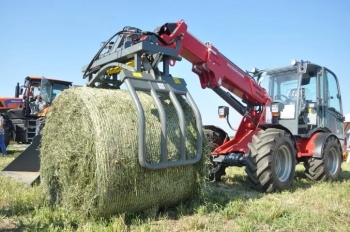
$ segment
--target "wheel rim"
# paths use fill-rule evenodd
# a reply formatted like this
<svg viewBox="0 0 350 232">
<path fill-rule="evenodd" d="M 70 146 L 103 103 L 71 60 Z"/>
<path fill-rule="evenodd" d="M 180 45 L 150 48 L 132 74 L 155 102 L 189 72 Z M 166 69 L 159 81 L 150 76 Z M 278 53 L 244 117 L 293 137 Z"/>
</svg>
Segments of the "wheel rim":
<svg viewBox="0 0 350 232">
<path fill-rule="evenodd" d="M 327 160 L 327 167 L 330 175 L 334 175 L 337 171 L 339 167 L 339 156 L 338 156 L 335 148 L 331 148 L 328 155 Z"/>
<path fill-rule="evenodd" d="M 281 182 L 284 182 L 288 180 L 290 176 L 292 169 L 292 158 L 290 152 L 290 151 L 286 145 L 283 145 L 278 149 L 275 164 L 275 171 L 278 178 Z"/>
</svg>

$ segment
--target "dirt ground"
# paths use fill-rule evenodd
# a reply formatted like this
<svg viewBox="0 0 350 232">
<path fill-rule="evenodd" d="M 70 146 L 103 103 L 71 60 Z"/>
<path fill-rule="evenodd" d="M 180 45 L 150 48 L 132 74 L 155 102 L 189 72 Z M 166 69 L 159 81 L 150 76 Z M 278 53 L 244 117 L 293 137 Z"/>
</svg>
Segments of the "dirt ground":
<svg viewBox="0 0 350 232">
<path fill-rule="evenodd" d="M 0 231 L 3 232 L 11 232 L 20 231 L 17 227 L 14 222 L 13 222 L 8 218 L 4 217 L 6 218 L 0 218 Z"/>
</svg>

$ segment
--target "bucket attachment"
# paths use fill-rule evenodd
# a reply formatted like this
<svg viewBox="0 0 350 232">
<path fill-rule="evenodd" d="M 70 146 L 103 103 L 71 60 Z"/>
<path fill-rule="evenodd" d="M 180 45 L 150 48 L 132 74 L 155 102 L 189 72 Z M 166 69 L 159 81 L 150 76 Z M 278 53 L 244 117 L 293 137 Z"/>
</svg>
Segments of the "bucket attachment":
<svg viewBox="0 0 350 232">
<path fill-rule="evenodd" d="M 39 147 L 41 139 L 41 135 L 36 135 L 33 139 L 32 143 L 15 159 L 7 166 L 2 170 L 2 174 L 13 178 L 20 182 L 28 185 L 32 185 L 34 183 L 39 180 L 40 172 L 40 168 Z"/>
</svg>

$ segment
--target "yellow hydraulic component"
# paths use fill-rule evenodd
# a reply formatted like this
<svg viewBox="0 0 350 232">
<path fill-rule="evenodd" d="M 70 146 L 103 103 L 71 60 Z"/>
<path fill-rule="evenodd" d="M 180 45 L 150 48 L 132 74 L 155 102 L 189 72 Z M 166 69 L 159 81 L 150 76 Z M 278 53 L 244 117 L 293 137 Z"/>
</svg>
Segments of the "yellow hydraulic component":
<svg viewBox="0 0 350 232">
<path fill-rule="evenodd" d="M 177 84 L 181 84 L 181 81 L 179 80 L 180 79 L 175 77 L 173 78 L 175 83 Z"/>
<path fill-rule="evenodd" d="M 118 66 L 117 67 L 111 68 L 106 71 L 106 72 L 108 75 L 117 73 L 121 71 L 122 69 L 123 71 L 123 68 Z M 127 62 L 126 65 L 131 66 L 133 67 L 134 65 L 134 61 L 129 61 L 131 62 Z"/>
<path fill-rule="evenodd" d="M 139 72 L 133 72 L 133 76 L 136 77 L 142 78 L 142 74 Z"/>
<path fill-rule="evenodd" d="M 106 72 L 108 75 L 117 73 L 123 70 L 123 68 L 118 66 L 117 67 L 111 68 L 106 71 Z M 133 72 L 133 76 L 135 77 L 142 78 L 142 74 L 139 72 Z M 173 79 L 175 84 L 181 84 L 181 82 L 179 78 L 175 77 Z M 127 66 L 131 66 L 133 67 L 134 65 L 134 61 L 131 61 L 126 63 Z"/>
</svg>

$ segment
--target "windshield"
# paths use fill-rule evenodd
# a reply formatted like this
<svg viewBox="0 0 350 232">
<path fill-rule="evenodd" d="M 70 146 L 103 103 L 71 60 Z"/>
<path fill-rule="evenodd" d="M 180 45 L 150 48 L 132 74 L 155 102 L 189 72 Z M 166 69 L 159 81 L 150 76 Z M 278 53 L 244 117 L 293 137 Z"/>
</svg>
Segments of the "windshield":
<svg viewBox="0 0 350 232">
<path fill-rule="evenodd" d="M 58 84 L 54 83 L 52 86 L 52 92 L 51 101 L 55 99 L 62 91 L 69 88 L 70 87 L 66 85 Z"/>
<path fill-rule="evenodd" d="M 298 91 L 299 76 L 296 69 L 292 68 L 293 69 L 276 70 L 268 71 L 266 75 L 263 78 L 261 85 L 266 90 L 270 97 L 273 102 L 280 102 L 285 106 L 281 113 L 281 118 L 290 119 L 295 118 L 296 108 L 295 110 L 297 100 L 299 97 Z"/>
<path fill-rule="evenodd" d="M 295 71 L 291 70 L 288 72 L 272 72 L 268 75 L 264 76 L 263 82 L 261 84 L 267 91 L 273 102 L 279 102 L 283 104 L 284 108 L 281 112 L 281 118 L 295 118 L 295 113 L 298 115 L 305 110 L 306 104 L 308 102 L 316 102 L 317 98 L 317 88 L 316 81 L 317 79 L 315 74 L 311 72 L 307 74 L 303 74 L 302 81 L 300 84 L 300 89 L 298 94 L 299 79 L 299 75 Z"/>
<path fill-rule="evenodd" d="M 298 75 L 296 74 L 292 74 L 286 75 L 288 74 L 274 75 L 268 75 L 264 77 L 264 81 L 261 83 L 262 87 L 266 89 L 268 93 L 272 100 L 289 104 L 291 103 L 295 103 L 298 97 L 297 91 L 299 79 Z M 316 76 L 309 77 L 303 77 L 303 80 L 301 84 L 301 90 L 302 98 L 308 101 L 316 102 L 317 96 Z"/>
<path fill-rule="evenodd" d="M 64 90 L 69 88 L 69 85 L 54 83 L 50 81 L 45 78 L 43 78 L 41 82 L 41 88 L 39 89 L 40 93 L 40 96 L 37 102 L 38 107 L 40 112 L 51 104 L 54 99 Z"/>
<path fill-rule="evenodd" d="M 53 84 L 50 82 L 46 80 L 44 81 L 42 81 L 41 96 L 48 104 L 51 104 L 54 99 L 64 90 L 69 88 L 69 86 L 61 84 L 53 83 Z"/>
<path fill-rule="evenodd" d="M 299 77 L 295 69 L 292 70 L 276 72 L 272 71 L 267 73 L 263 78 L 261 85 L 267 92 L 273 101 L 284 101 L 295 100 L 297 97 L 298 79 Z"/>
<path fill-rule="evenodd" d="M 296 74 L 292 74 L 288 75 L 281 75 L 271 76 L 270 79 L 270 86 L 269 93 L 273 100 L 276 101 L 282 101 L 295 100 L 297 97 L 298 79 L 298 75 Z"/>
</svg>

